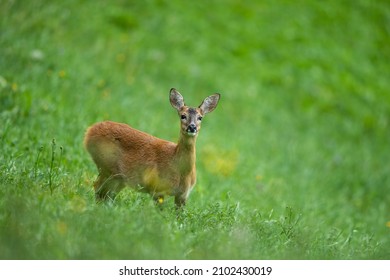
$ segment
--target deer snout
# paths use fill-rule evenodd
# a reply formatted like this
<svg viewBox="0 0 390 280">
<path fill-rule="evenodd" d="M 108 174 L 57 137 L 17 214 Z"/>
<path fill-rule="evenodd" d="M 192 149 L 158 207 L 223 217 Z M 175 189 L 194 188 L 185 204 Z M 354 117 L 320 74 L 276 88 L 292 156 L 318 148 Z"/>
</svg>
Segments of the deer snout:
<svg viewBox="0 0 390 280">
<path fill-rule="evenodd" d="M 195 135 L 197 132 L 197 126 L 195 124 L 191 124 L 187 127 L 186 132 L 191 135 Z"/>
</svg>

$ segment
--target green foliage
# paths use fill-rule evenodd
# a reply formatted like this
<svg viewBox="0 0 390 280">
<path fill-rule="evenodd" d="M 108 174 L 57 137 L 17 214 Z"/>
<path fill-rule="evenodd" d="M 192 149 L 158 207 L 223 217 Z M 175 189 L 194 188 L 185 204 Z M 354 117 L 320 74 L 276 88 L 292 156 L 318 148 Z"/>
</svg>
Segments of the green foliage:
<svg viewBox="0 0 390 280">
<path fill-rule="evenodd" d="M 390 46 L 389 33 L 390 5 L 385 1 L 233 1 L 87 1 L 0 1 L 0 259 L 389 259 L 390 201 L 390 172 L 388 163 L 390 131 Z M 184 211 L 177 213 L 170 198 L 159 210 L 148 196 L 128 190 L 123 191 L 112 205 L 95 205 L 92 187 L 97 171 L 82 145 L 84 130 L 94 122 L 105 119 L 123 122 L 162 138 L 175 141 L 178 133 L 177 117 L 167 101 L 170 87 L 176 87 L 191 105 L 198 105 L 205 96 L 218 91 L 222 97 L 219 107 L 205 119 L 198 141 L 198 182 Z"/>
</svg>

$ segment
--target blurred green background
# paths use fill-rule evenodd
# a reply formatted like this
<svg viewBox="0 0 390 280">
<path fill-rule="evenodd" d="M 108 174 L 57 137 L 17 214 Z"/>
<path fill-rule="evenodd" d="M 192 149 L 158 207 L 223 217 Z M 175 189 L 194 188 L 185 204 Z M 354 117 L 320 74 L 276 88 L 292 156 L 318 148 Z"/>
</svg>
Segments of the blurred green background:
<svg viewBox="0 0 390 280">
<path fill-rule="evenodd" d="M 390 5 L 388 1 L 351 0 L 335 1 L 260 1 L 214 0 L 208 1 L 150 0 L 80 1 L 0 0 L 0 259 L 390 259 L 390 179 L 389 175 L 390 137 Z M 98 172 L 82 144 L 85 129 L 95 122 L 107 119 L 125 123 L 161 138 L 176 141 L 179 133 L 179 121 L 168 100 L 169 90 L 172 86 L 181 91 L 188 105 L 197 106 L 208 95 L 218 91 L 222 96 L 219 107 L 205 118 L 197 145 L 198 182 L 184 211 L 177 217 L 171 199 L 159 211 L 148 196 L 128 190 L 122 192 L 113 205 L 95 205 L 92 186 Z"/>
</svg>

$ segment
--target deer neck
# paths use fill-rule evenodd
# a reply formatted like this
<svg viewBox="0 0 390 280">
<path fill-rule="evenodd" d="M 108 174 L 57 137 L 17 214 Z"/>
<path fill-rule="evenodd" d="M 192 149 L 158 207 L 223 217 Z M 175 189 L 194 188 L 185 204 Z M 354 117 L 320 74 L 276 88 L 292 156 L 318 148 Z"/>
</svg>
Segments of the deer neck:
<svg viewBox="0 0 390 280">
<path fill-rule="evenodd" d="M 193 136 L 181 135 L 176 148 L 176 156 L 177 162 L 182 173 L 189 173 L 194 170 L 195 170 L 196 154 L 196 136 Z"/>
</svg>

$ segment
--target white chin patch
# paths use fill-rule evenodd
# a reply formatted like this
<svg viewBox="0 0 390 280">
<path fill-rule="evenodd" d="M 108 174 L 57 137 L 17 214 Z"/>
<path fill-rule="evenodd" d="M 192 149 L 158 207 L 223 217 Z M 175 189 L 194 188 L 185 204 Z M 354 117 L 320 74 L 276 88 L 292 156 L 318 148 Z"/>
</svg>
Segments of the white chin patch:
<svg viewBox="0 0 390 280">
<path fill-rule="evenodd" d="M 195 132 L 187 132 L 187 135 L 190 136 L 196 136 L 197 133 Z"/>
</svg>

